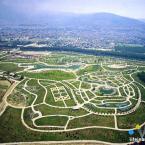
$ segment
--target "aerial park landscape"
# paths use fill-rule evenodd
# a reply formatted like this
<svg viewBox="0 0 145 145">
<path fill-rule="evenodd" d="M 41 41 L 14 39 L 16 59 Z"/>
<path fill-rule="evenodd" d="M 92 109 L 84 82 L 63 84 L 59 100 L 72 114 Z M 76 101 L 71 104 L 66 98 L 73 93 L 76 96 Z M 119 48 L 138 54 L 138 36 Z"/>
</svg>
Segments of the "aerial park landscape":
<svg viewBox="0 0 145 145">
<path fill-rule="evenodd" d="M 78 140 L 96 140 L 116 143 L 117 142 L 124 143 L 128 142 L 132 131 L 136 137 L 139 134 L 137 130 L 144 126 L 145 89 L 143 76 L 144 74 L 145 66 L 143 62 L 118 58 L 88 55 L 76 53 L 56 52 L 49 52 L 45 53 L 39 52 L 32 52 L 31 57 L 25 52 L 1 52 L 0 58 L 1 60 L 0 64 L 1 68 L 0 76 L 1 78 L 0 83 L 2 95 L 1 94 L 0 111 L 0 120 L 2 132 L 0 132 L 0 136 L 3 136 L 7 134 L 7 138 L 1 138 L 2 142 L 13 142 L 13 138 L 16 137 L 16 142 L 43 141 L 47 140 L 51 141 Z M 13 134 L 9 134 L 8 130 L 13 130 Z"/>
<path fill-rule="evenodd" d="M 145 9 L 145 0 L 40 0 L 0 0 L 0 145 L 145 145 Z"/>
</svg>

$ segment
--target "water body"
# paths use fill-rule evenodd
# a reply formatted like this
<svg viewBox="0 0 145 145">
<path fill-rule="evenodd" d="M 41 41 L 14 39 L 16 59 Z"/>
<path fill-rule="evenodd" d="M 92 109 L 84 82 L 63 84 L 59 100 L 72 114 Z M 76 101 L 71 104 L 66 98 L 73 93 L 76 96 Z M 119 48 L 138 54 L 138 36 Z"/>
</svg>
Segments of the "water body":
<svg viewBox="0 0 145 145">
<path fill-rule="evenodd" d="M 99 90 L 102 94 L 108 95 L 113 94 L 117 91 L 116 90 L 112 88 L 100 87 Z"/>
</svg>

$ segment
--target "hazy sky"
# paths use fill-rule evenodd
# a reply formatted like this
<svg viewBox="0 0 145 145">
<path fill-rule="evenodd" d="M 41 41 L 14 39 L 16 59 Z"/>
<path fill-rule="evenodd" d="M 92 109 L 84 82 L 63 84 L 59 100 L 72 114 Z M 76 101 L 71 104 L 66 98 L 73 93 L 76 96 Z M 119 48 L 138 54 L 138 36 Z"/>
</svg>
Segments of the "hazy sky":
<svg viewBox="0 0 145 145">
<path fill-rule="evenodd" d="M 55 12 L 66 12 L 81 13 L 85 13 L 104 12 L 108 12 L 118 14 L 124 16 L 136 18 L 145 18 L 145 0 L 0 0 L 0 6 L 2 7 L 6 7 L 17 11 L 20 12 L 32 14 L 45 13 L 49 13 L 50 11 Z"/>
</svg>

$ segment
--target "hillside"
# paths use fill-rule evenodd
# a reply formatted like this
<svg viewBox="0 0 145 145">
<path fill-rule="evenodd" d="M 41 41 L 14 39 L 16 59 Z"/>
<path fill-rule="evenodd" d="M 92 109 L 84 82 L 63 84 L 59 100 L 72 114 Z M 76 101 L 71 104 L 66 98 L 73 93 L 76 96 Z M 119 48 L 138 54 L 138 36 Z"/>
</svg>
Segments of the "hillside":
<svg viewBox="0 0 145 145">
<path fill-rule="evenodd" d="M 108 48 L 112 48 L 112 44 L 130 44 L 145 45 L 145 23 L 138 20 L 120 16 L 114 14 L 108 13 L 81 14 L 65 13 L 52 13 L 46 14 L 30 15 L 18 14 L 11 10 L 10 9 L 9 17 L 2 17 L 4 14 L 0 14 L 0 20 L 1 24 L 8 24 L 3 26 L 8 26 L 6 29 L 2 27 L 1 31 L 1 36 L 5 35 L 9 39 L 10 33 L 13 38 L 17 37 L 18 38 L 22 37 L 23 33 L 23 37 L 39 38 L 38 44 L 42 44 L 41 48 L 43 49 L 42 46 L 50 47 L 53 49 L 58 48 L 62 51 L 62 48 L 76 48 L 89 49 Z M 34 40 L 29 39 L 29 41 L 14 41 L 11 46 L 16 47 L 17 45 L 21 45 L 34 43 Z M 1 46 L 6 46 L 8 45 L 3 45 L 3 41 Z M 35 45 L 33 44 L 28 46 Z M 13 15 L 13 17 L 10 16 Z M 45 38 L 50 38 L 48 39 Z"/>
</svg>

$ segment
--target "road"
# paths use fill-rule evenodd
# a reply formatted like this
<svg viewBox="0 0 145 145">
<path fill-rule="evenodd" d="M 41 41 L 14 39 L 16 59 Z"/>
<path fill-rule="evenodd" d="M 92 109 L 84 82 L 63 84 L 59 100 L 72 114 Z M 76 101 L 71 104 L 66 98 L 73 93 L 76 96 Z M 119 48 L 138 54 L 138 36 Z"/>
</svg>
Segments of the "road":
<svg viewBox="0 0 145 145">
<path fill-rule="evenodd" d="M 20 82 L 16 81 L 8 88 L 8 89 L 4 96 L 0 105 L 0 117 L 2 115 L 8 105 L 7 101 L 6 100 L 7 98 L 12 92 L 15 88 Z"/>
</svg>

